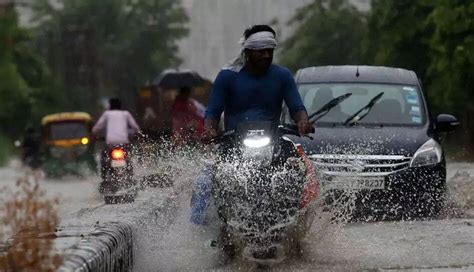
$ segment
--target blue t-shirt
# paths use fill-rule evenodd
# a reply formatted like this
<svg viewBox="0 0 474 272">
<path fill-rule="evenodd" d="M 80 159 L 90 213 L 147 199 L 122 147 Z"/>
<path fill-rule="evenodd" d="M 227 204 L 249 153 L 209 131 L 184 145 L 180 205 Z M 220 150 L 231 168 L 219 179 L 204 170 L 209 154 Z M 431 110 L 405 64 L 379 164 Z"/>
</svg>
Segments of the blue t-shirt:
<svg viewBox="0 0 474 272">
<path fill-rule="evenodd" d="M 223 111 L 225 116 L 224 121 L 226 131 L 235 129 L 238 123 L 246 121 L 272 121 L 276 124 L 279 124 L 283 100 L 289 109 L 291 115 L 302 110 L 306 110 L 297 89 L 294 79 L 288 69 L 275 65 L 271 65 L 266 73 L 261 76 L 257 76 L 250 73 L 244 68 L 237 72 L 229 70 L 221 70 L 215 80 L 205 117 L 219 119 Z"/>
</svg>

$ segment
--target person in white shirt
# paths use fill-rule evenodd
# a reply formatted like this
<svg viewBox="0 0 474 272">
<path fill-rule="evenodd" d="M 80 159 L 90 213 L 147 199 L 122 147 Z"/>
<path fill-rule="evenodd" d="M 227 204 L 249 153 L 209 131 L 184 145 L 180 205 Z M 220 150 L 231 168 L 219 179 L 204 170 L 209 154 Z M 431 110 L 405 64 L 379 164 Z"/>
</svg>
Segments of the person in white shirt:
<svg viewBox="0 0 474 272">
<path fill-rule="evenodd" d="M 105 138 L 107 146 L 102 153 L 101 160 L 101 172 L 102 180 L 105 181 L 106 173 L 108 165 L 108 154 L 110 149 L 115 146 L 122 146 L 126 151 L 128 148 L 128 144 L 130 143 L 129 134 L 137 133 L 140 129 L 135 120 L 129 112 L 121 109 L 121 101 L 116 98 L 109 99 L 109 109 L 104 112 L 92 129 L 92 133 L 96 135 L 103 129 L 105 128 Z"/>
<path fill-rule="evenodd" d="M 137 132 L 140 128 L 132 116 L 129 112 L 125 110 L 121 110 L 121 102 L 118 98 L 113 98 L 109 100 L 109 110 L 105 111 L 94 126 L 92 130 L 93 133 L 96 134 L 100 131 L 105 128 L 106 130 L 106 143 L 109 145 L 120 145 L 129 143 L 129 130 L 131 129 L 133 133 Z"/>
</svg>

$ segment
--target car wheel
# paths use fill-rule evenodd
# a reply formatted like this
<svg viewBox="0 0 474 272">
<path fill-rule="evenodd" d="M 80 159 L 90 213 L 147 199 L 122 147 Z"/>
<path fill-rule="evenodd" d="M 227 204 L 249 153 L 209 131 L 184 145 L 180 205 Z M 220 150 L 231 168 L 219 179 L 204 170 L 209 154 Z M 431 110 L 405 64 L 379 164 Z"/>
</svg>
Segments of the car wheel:
<svg viewBox="0 0 474 272">
<path fill-rule="evenodd" d="M 419 210 L 421 211 L 420 216 L 422 217 L 435 218 L 439 216 L 441 216 L 440 215 L 445 203 L 445 193 L 444 191 L 442 192 L 438 192 L 426 193 L 421 197 L 421 201 L 418 202 Z"/>
<path fill-rule="evenodd" d="M 431 190 L 423 192 L 419 192 L 411 195 L 411 201 L 405 202 L 405 212 L 403 218 L 405 219 L 428 218 L 436 218 L 440 216 L 445 204 L 445 184 L 439 188 L 431 188 Z"/>
</svg>

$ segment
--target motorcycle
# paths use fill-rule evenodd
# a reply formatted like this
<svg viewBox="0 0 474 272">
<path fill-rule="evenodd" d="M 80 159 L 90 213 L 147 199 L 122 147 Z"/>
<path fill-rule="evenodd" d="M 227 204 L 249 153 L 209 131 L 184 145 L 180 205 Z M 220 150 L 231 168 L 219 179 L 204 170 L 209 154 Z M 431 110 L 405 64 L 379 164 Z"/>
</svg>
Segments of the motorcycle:
<svg viewBox="0 0 474 272">
<path fill-rule="evenodd" d="M 232 255 L 240 251 L 243 258 L 260 265 L 269 265 L 278 263 L 284 260 L 291 251 L 299 248 L 299 242 L 305 235 L 312 223 L 317 200 L 320 194 L 320 188 L 315 176 L 314 169 L 310 161 L 299 144 L 295 144 L 288 135 L 298 135 L 296 125 L 281 125 L 277 127 L 271 122 L 249 122 L 241 123 L 235 131 L 230 131 L 213 139 L 212 143 L 218 146 L 219 154 L 217 163 L 213 167 L 213 181 L 212 194 L 219 218 L 223 223 L 223 232 L 221 236 L 221 244 L 224 251 L 228 251 Z"/>
<path fill-rule="evenodd" d="M 135 181 L 133 178 L 133 167 L 129 148 L 125 145 L 116 145 L 112 146 L 108 146 L 104 151 L 102 155 L 102 174 L 101 172 L 102 181 L 99 187 L 99 191 L 104 197 L 105 204 L 112 204 L 133 202 L 136 194 L 135 185 Z"/>
</svg>

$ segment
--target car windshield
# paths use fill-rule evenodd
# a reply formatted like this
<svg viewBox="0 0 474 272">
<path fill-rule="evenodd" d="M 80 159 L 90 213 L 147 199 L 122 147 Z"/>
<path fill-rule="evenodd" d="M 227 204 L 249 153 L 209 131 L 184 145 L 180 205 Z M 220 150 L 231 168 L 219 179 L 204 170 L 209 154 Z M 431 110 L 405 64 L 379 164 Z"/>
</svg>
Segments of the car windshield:
<svg viewBox="0 0 474 272">
<path fill-rule="evenodd" d="M 300 94 L 309 114 L 315 112 L 332 99 L 341 95 L 348 93 L 352 93 L 351 97 L 343 101 L 335 107 L 327 114 L 317 121 L 318 124 L 330 123 L 331 124 L 342 124 L 351 116 L 366 105 L 375 96 L 382 92 L 384 93 L 371 109 L 367 116 L 359 121 L 358 124 L 375 125 L 404 125 L 415 126 L 425 124 L 424 105 L 420 97 L 419 89 L 415 86 L 403 85 L 381 84 L 341 83 L 319 83 L 317 84 L 301 84 L 299 87 Z"/>
<path fill-rule="evenodd" d="M 88 136 L 87 125 L 82 122 L 62 122 L 58 123 L 54 123 L 50 125 L 49 134 L 49 139 L 52 140 L 76 139 Z"/>
</svg>

